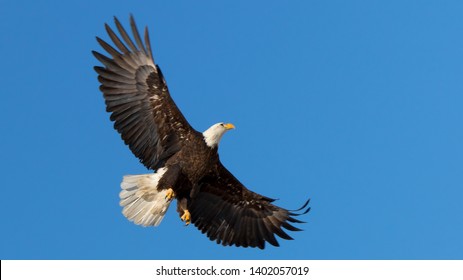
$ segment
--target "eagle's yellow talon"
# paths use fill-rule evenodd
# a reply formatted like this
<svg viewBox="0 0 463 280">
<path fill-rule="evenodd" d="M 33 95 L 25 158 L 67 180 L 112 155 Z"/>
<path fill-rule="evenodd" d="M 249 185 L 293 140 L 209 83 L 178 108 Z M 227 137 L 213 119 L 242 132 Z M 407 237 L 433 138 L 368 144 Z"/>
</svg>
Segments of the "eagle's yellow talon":
<svg viewBox="0 0 463 280">
<path fill-rule="evenodd" d="M 165 198 L 165 199 L 170 201 L 171 200 L 175 197 L 175 194 L 172 188 L 169 188 L 167 191 Z"/>
<path fill-rule="evenodd" d="M 185 210 L 183 215 L 181 216 L 181 220 L 185 222 L 185 225 L 189 225 L 191 221 L 191 216 L 189 211 L 187 210 Z"/>
</svg>

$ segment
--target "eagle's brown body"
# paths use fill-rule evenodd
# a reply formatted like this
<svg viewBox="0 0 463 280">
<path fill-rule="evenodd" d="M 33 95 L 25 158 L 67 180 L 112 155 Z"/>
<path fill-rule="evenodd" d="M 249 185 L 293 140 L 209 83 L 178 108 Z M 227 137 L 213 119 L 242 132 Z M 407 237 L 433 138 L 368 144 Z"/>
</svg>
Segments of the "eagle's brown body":
<svg viewBox="0 0 463 280">
<path fill-rule="evenodd" d="M 184 210 L 188 209 L 188 205 L 199 191 L 201 179 L 207 176 L 218 176 L 217 166 L 219 162 L 219 158 L 216 147 L 212 148 L 207 146 L 201 134 L 192 136 L 187 136 L 188 140 L 184 142 L 182 149 L 170 157 L 165 164 L 167 170 L 158 183 L 158 188 L 163 189 L 172 188 L 178 201 L 178 205 L 177 210 L 180 216 L 184 215 Z"/>
</svg>

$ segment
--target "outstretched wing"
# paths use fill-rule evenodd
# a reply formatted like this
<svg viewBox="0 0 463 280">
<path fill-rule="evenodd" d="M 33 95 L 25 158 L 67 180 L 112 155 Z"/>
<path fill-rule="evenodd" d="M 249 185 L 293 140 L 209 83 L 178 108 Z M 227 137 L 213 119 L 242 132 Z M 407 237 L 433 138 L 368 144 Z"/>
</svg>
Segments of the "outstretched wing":
<svg viewBox="0 0 463 280">
<path fill-rule="evenodd" d="M 135 44 L 116 17 L 115 22 L 120 37 L 106 24 L 106 30 L 116 48 L 97 37 L 97 41 L 111 57 L 106 56 L 93 50 L 95 57 L 105 66 L 104 67 L 96 66 L 95 71 L 99 74 L 98 79 L 101 83 L 100 89 L 103 93 L 105 99 L 107 112 L 111 112 L 110 120 L 114 121 L 114 127 L 120 134 L 125 143 L 147 168 L 156 169 L 162 166 L 167 159 L 181 148 L 182 141 L 192 129 L 170 96 L 166 83 L 159 67 L 155 64 L 151 49 L 147 27 L 145 28 L 144 39 L 145 43 L 143 43 L 132 16 L 130 22 Z"/>
<path fill-rule="evenodd" d="M 309 201 L 306 202 L 303 207 L 294 211 L 304 211 L 299 214 L 279 207 L 272 204 L 273 199 L 260 195 L 249 190 L 236 179 L 220 162 L 218 168 L 219 177 L 212 175 L 203 179 L 200 184 L 200 192 L 192 199 L 188 208 L 191 214 L 191 221 L 200 231 L 208 236 L 210 240 L 216 240 L 217 244 L 228 245 L 233 245 L 245 247 L 257 247 L 263 249 L 266 241 L 274 246 L 279 246 L 278 242 L 275 237 L 276 235 L 284 239 L 292 239 L 283 229 L 294 231 L 300 231 L 290 223 L 303 223 L 293 217 L 307 213 L 311 209 L 307 206 Z"/>
</svg>

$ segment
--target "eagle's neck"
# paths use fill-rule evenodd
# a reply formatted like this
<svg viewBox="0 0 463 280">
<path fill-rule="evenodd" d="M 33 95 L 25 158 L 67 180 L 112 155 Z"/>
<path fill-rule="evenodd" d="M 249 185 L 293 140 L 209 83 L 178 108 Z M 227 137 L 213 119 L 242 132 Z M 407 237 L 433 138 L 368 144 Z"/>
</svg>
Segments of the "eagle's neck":
<svg viewBox="0 0 463 280">
<path fill-rule="evenodd" d="M 222 137 L 226 131 L 222 124 L 219 123 L 212 126 L 205 131 L 203 133 L 204 140 L 208 146 L 212 148 L 216 148 L 218 145 Z"/>
</svg>

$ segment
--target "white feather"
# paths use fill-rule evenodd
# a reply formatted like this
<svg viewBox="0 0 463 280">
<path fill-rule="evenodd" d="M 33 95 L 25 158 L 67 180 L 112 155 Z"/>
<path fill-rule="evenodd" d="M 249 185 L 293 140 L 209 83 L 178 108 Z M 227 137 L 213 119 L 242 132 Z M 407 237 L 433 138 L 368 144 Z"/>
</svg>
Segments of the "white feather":
<svg viewBox="0 0 463 280">
<path fill-rule="evenodd" d="M 161 222 L 169 206 L 171 201 L 166 200 L 165 195 L 166 197 L 167 190 L 158 190 L 157 186 L 164 173 L 166 172 L 167 168 L 160 168 L 157 172 L 152 174 L 132 175 L 125 175 L 121 184 L 120 200 L 120 204 L 123 208 L 122 212 L 125 217 L 136 224 L 144 226 L 158 226 Z"/>
<path fill-rule="evenodd" d="M 206 143 L 209 147 L 216 147 L 220 141 L 222 137 L 227 130 L 224 126 L 224 124 L 222 123 L 218 123 L 213 125 L 205 131 L 203 132 L 203 136 Z"/>
</svg>

